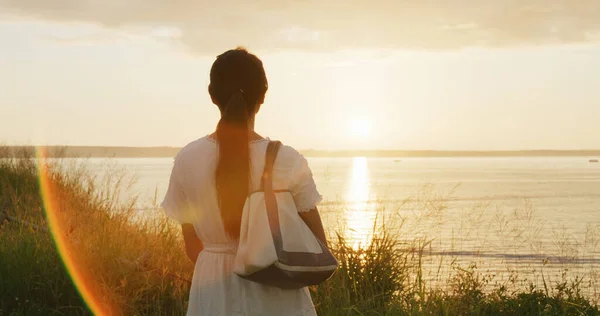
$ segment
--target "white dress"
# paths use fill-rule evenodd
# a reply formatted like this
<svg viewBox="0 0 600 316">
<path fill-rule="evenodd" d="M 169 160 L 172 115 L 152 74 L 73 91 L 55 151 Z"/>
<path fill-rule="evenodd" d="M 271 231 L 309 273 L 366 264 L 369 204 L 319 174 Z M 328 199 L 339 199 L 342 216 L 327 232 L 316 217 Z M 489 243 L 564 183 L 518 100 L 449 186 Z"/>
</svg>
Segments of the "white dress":
<svg viewBox="0 0 600 316">
<path fill-rule="evenodd" d="M 224 230 L 219 210 L 214 177 L 218 155 L 218 146 L 215 140 L 207 136 L 189 144 L 180 151 L 175 158 L 169 186 L 162 206 L 168 216 L 182 224 L 187 223 L 193 224 L 197 235 L 205 246 L 197 258 L 189 298 L 188 315 L 316 315 L 308 288 L 296 290 L 287 290 L 266 286 L 243 279 L 233 273 L 234 260 L 237 246 L 237 241 L 229 237 Z M 306 159 L 290 146 L 282 146 L 274 163 L 273 184 L 274 188 L 287 188 L 291 191 L 299 211 L 307 211 L 315 207 L 321 199 L 316 187 Z M 259 188 L 265 160 L 265 153 L 269 140 L 250 141 L 251 175 L 253 188 Z"/>
</svg>

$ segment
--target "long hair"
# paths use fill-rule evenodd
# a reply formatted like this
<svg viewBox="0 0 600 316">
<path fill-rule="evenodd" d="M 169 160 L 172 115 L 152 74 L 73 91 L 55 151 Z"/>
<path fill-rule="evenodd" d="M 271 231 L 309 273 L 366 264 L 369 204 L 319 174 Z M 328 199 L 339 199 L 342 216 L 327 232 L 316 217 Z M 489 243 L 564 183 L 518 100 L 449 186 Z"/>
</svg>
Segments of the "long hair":
<svg viewBox="0 0 600 316">
<path fill-rule="evenodd" d="M 221 217 L 227 234 L 232 238 L 239 239 L 242 212 L 245 201 L 250 189 L 250 174 L 249 123 L 254 117 L 263 102 L 268 86 L 266 75 L 261 60 L 243 48 L 238 48 L 226 52 L 218 56 L 211 68 L 209 92 L 213 101 L 218 107 L 221 113 L 221 118 L 217 126 L 216 134 L 219 151 L 215 179 Z"/>
</svg>

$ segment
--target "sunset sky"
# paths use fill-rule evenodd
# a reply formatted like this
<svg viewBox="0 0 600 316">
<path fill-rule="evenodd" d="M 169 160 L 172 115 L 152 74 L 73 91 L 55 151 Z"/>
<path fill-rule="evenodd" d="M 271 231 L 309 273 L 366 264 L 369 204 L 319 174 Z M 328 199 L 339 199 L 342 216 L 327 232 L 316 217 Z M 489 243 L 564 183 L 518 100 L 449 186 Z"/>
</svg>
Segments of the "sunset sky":
<svg viewBox="0 0 600 316">
<path fill-rule="evenodd" d="M 257 132 L 302 149 L 466 149 L 483 150 L 510 149 L 600 149 L 600 1 L 470 1 L 414 0 L 360 4 L 356 1 L 282 1 L 228 2 L 147 0 L 0 0 L 0 144 L 144 146 L 179 146 L 213 131 L 219 116 L 207 93 L 209 67 L 217 54 L 241 44 L 262 57 L 270 83 L 266 102 L 257 118 Z"/>
</svg>

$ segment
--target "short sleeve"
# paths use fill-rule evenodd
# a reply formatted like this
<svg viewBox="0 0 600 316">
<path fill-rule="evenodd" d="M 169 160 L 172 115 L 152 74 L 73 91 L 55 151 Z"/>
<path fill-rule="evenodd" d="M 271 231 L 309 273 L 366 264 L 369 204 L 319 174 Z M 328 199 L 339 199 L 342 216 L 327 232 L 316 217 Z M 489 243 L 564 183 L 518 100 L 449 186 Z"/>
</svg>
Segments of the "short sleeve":
<svg viewBox="0 0 600 316">
<path fill-rule="evenodd" d="M 294 201 L 299 212 L 306 212 L 315 208 L 322 198 L 317 189 L 313 177 L 312 172 L 305 157 L 300 156 L 295 165 L 291 171 L 291 181 L 290 190 L 293 196 Z"/>
<path fill-rule="evenodd" d="M 161 206 L 167 216 L 181 224 L 192 223 L 192 218 L 191 218 L 185 192 L 182 185 L 181 170 L 181 162 L 176 159 L 171 174 L 168 189 Z"/>
</svg>

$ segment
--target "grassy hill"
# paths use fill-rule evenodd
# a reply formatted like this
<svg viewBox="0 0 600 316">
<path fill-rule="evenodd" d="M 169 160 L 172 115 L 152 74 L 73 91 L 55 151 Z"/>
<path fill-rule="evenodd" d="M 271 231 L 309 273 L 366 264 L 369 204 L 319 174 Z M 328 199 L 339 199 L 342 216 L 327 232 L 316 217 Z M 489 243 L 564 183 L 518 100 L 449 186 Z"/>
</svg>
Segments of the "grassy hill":
<svg viewBox="0 0 600 316">
<path fill-rule="evenodd" d="M 140 220 L 130 201 L 116 201 L 121 177 L 101 188 L 92 182 L 85 169 L 74 165 L 62 169 L 56 165 L 37 164 L 31 159 L 1 159 L 0 164 L 0 315 L 88 315 L 93 313 L 112 315 L 184 315 L 193 267 L 186 257 L 178 227 L 163 217 Z M 539 288 L 532 284 L 525 288 L 490 282 L 490 278 L 473 266 L 453 267 L 455 272 L 438 287 L 423 282 L 421 260 L 428 241 L 416 238 L 407 245 L 407 237 L 381 226 L 374 229 L 371 240 L 360 247 L 351 246 L 342 235 L 332 232 L 331 247 L 340 263 L 339 269 L 330 280 L 310 290 L 319 315 L 600 315 L 598 305 L 580 293 L 580 280 L 565 280 Z M 431 208 L 437 201 L 423 201 Z M 32 158 L 26 153 L 20 153 L 21 158 Z"/>
</svg>

